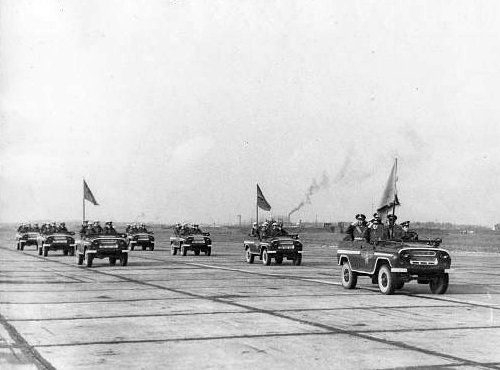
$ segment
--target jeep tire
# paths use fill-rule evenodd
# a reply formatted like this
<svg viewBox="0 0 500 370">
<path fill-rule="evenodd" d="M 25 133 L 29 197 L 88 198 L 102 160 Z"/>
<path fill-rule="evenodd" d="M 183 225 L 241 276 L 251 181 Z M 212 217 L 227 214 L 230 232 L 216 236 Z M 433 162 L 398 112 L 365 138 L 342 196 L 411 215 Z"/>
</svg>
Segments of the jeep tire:
<svg viewBox="0 0 500 370">
<path fill-rule="evenodd" d="M 250 264 L 254 263 L 254 257 L 255 257 L 251 252 L 249 247 L 247 247 L 245 251 L 245 256 L 246 262 Z"/>
<path fill-rule="evenodd" d="M 109 264 L 112 266 L 116 265 L 116 257 L 109 257 Z"/>
<path fill-rule="evenodd" d="M 66 256 L 68 255 L 69 251 L 68 249 L 63 249 L 63 255 Z"/>
<path fill-rule="evenodd" d="M 200 250 L 198 249 L 194 251 L 194 253 L 196 256 L 200 255 Z"/>
<path fill-rule="evenodd" d="M 187 248 L 183 246 L 181 246 L 181 252 L 182 256 L 186 256 L 187 254 Z"/>
<path fill-rule="evenodd" d="M 211 254 L 211 248 L 209 248 L 205 251 L 205 255 L 207 256 L 210 256 Z"/>
<path fill-rule="evenodd" d="M 295 266 L 299 266 L 301 264 L 302 256 L 303 255 L 299 254 L 293 259 L 293 265 Z"/>
<path fill-rule="evenodd" d="M 48 256 L 48 247 L 44 247 L 46 246 L 42 247 L 43 249 L 43 256 L 46 257 Z"/>
<path fill-rule="evenodd" d="M 281 255 L 276 255 L 275 259 L 275 263 L 278 265 L 281 265 L 283 262 L 283 256 Z"/>
<path fill-rule="evenodd" d="M 356 272 L 352 271 L 352 270 L 349 263 L 350 262 L 344 261 L 341 267 L 341 278 L 342 286 L 346 289 L 353 289 L 356 287 L 357 281 L 357 277 L 358 277 Z"/>
<path fill-rule="evenodd" d="M 77 259 L 77 263 L 78 265 L 82 265 L 84 260 L 84 255 L 82 254 L 78 254 Z"/>
<path fill-rule="evenodd" d="M 42 255 L 42 247 L 37 247 L 38 251 L 38 255 Z"/>
<path fill-rule="evenodd" d="M 127 266 L 128 262 L 128 254 L 124 253 L 126 254 L 122 254 L 121 259 L 120 257 L 120 262 L 121 266 Z"/>
<path fill-rule="evenodd" d="M 268 253 L 267 249 L 263 249 L 262 254 L 262 261 L 264 265 L 269 266 L 271 263 L 271 258 L 269 254 Z"/>
<path fill-rule="evenodd" d="M 396 287 L 397 281 L 397 276 L 390 271 L 390 267 L 386 264 L 385 264 L 380 267 L 378 274 L 378 284 L 380 292 L 387 295 L 393 294 Z"/>
<path fill-rule="evenodd" d="M 171 253 L 172 255 L 176 255 L 177 253 L 177 248 L 175 248 L 172 244 L 171 249 Z"/>
<path fill-rule="evenodd" d="M 91 254 L 86 254 L 86 266 L 88 267 L 92 267 L 94 256 Z"/>
<path fill-rule="evenodd" d="M 449 274 L 445 273 L 434 279 L 431 279 L 429 283 L 430 289 L 433 294 L 444 294 L 447 290 L 449 282 Z"/>
</svg>

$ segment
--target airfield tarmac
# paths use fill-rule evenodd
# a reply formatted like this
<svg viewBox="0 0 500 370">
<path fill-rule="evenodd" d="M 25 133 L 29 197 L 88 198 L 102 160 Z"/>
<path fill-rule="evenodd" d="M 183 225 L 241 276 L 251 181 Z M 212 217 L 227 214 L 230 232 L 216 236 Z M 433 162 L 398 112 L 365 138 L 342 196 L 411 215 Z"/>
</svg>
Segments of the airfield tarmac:
<svg viewBox="0 0 500 370">
<path fill-rule="evenodd" d="M 95 260 L 92 268 L 77 266 L 75 257 L 65 257 L 59 252 L 50 252 L 48 257 L 38 256 L 32 246 L 23 251 L 16 251 L 13 241 L 2 238 L 0 246 L 0 369 L 262 369 L 423 369 L 427 368 L 450 369 L 500 369 L 500 253 L 451 252 L 453 270 L 450 276 L 450 287 L 446 295 L 431 295 L 427 285 L 409 284 L 392 296 L 381 295 L 368 278 L 359 278 L 357 290 L 347 291 L 340 286 L 339 269 L 335 260 L 335 247 L 305 246 L 303 265 L 296 267 L 286 260 L 282 265 L 263 266 L 258 260 L 252 265 L 245 263 L 241 243 L 214 241 L 213 256 L 172 256 L 168 245 L 164 242 L 157 245 L 155 251 L 131 251 L 128 266 L 109 266 L 106 260 Z"/>
</svg>

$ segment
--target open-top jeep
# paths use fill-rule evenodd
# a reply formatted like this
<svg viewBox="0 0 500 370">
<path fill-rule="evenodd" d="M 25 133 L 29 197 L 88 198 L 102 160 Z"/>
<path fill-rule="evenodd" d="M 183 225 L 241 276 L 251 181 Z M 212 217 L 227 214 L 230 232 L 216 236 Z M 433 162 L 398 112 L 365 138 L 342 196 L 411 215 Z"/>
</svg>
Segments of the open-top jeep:
<svg viewBox="0 0 500 370">
<path fill-rule="evenodd" d="M 152 232 L 132 232 L 127 234 L 128 243 L 130 250 L 134 250 L 135 247 L 141 247 L 143 251 L 147 249 L 153 252 L 155 244 L 155 239 Z"/>
<path fill-rule="evenodd" d="M 128 247 L 126 239 L 126 235 L 122 234 L 109 235 L 97 234 L 92 235 L 84 235 L 76 244 L 77 265 L 82 265 L 85 260 L 87 267 L 91 267 L 95 258 L 103 259 L 104 258 L 109 258 L 109 265 L 115 265 L 117 260 L 119 260 L 122 266 L 126 266 L 128 262 Z"/>
<path fill-rule="evenodd" d="M 37 246 L 39 255 L 47 256 L 49 250 L 55 251 L 62 250 L 64 256 L 68 256 L 66 255 L 74 256 L 75 252 L 75 243 L 74 232 L 56 232 L 58 233 L 46 234 L 42 234 L 41 239 L 41 245 Z"/>
<path fill-rule="evenodd" d="M 264 265 L 270 265 L 273 257 L 276 264 L 282 264 L 284 257 L 288 260 L 292 260 L 293 264 L 297 266 L 301 264 L 302 258 L 302 245 L 297 234 L 288 234 L 290 235 L 272 236 L 264 236 L 261 238 L 255 235 L 253 239 L 244 241 L 245 258 L 247 263 L 253 263 L 255 256 L 258 256 Z"/>
<path fill-rule="evenodd" d="M 16 234 L 16 242 L 17 250 L 24 250 L 24 247 L 33 245 L 37 248 L 38 248 L 41 237 L 39 232 L 23 232 L 25 233 L 20 233 Z"/>
<path fill-rule="evenodd" d="M 383 240 L 372 243 L 362 240 L 344 241 L 340 242 L 337 252 L 337 260 L 341 268 L 341 283 L 347 289 L 354 289 L 357 283 L 358 276 L 369 276 L 374 284 L 378 284 L 380 291 L 384 294 L 391 294 L 398 289 L 402 289 L 405 283 L 415 279 L 420 284 L 429 284 L 431 292 L 435 294 L 444 294 L 448 288 L 451 259 L 448 251 L 439 247 L 441 239 L 434 240 L 419 240 L 405 241 Z"/>
<path fill-rule="evenodd" d="M 202 251 L 207 256 L 211 256 L 212 242 L 210 237 L 210 233 L 201 231 L 198 227 L 185 226 L 182 228 L 175 228 L 174 230 L 175 236 L 170 237 L 171 251 L 171 255 L 176 255 L 178 251 L 185 257 L 189 249 L 193 251 L 195 255 L 199 255 Z"/>
</svg>

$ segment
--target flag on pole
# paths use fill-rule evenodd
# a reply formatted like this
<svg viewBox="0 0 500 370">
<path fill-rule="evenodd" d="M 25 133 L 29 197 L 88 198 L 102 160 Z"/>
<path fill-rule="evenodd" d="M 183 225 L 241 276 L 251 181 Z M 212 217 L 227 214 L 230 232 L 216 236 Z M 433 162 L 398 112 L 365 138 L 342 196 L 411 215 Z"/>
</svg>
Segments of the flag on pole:
<svg viewBox="0 0 500 370">
<path fill-rule="evenodd" d="M 393 166 L 390 174 L 384 191 L 381 199 L 380 206 L 376 209 L 380 213 L 389 213 L 390 209 L 396 206 L 399 206 L 400 204 L 397 193 L 396 183 L 398 179 L 397 176 L 397 158 Z"/>
<path fill-rule="evenodd" d="M 84 200 L 86 200 L 90 202 L 95 205 L 99 205 L 98 204 L 95 198 L 87 184 L 85 180 L 83 180 L 83 184 Z"/>
<path fill-rule="evenodd" d="M 258 207 L 266 211 L 270 211 L 271 210 L 271 206 L 267 201 L 264 196 L 258 184 L 257 185 L 257 203 Z"/>
</svg>

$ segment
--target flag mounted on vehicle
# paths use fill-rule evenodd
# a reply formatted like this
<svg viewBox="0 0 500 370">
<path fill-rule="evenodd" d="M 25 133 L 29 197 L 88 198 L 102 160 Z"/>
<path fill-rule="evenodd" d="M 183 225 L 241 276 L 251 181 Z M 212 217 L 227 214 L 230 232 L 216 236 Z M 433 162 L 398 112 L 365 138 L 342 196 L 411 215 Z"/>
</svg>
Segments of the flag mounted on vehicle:
<svg viewBox="0 0 500 370">
<path fill-rule="evenodd" d="M 400 205 L 397 193 L 396 183 L 398 179 L 397 176 L 397 160 L 396 158 L 390 174 L 384 191 L 381 200 L 380 205 L 377 209 L 378 212 L 385 214 L 390 212 L 391 208 L 394 212 L 395 207 Z"/>
<path fill-rule="evenodd" d="M 95 205 L 99 205 L 98 204 L 95 198 L 87 184 L 85 180 L 83 180 L 83 184 L 84 200 L 86 200 L 90 202 Z"/>
<path fill-rule="evenodd" d="M 272 210 L 271 209 L 271 206 L 267 201 L 264 196 L 258 184 L 257 185 L 257 206 L 263 210 L 268 211 Z"/>
</svg>

